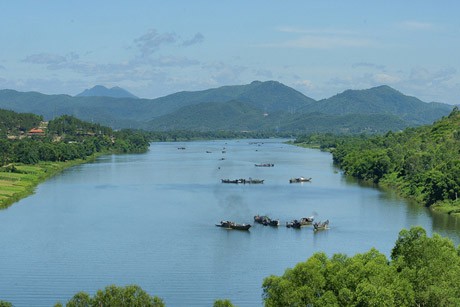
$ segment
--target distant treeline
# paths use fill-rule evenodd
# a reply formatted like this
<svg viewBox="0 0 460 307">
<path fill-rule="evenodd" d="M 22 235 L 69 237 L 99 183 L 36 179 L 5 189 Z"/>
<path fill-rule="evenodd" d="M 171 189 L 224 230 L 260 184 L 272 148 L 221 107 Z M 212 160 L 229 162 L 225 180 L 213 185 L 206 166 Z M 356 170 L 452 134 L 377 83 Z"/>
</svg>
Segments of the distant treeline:
<svg viewBox="0 0 460 307">
<path fill-rule="evenodd" d="M 396 188 L 403 196 L 411 198 L 428 206 L 443 206 L 442 210 L 451 213 L 460 212 L 460 202 L 458 198 L 460 191 L 460 111 L 456 107 L 449 116 L 443 118 L 431 125 L 407 129 L 398 133 L 389 132 L 385 135 L 373 136 L 336 136 L 329 134 L 299 137 L 295 142 L 309 144 L 320 144 L 321 149 L 332 151 L 334 162 L 347 174 L 362 180 L 369 181 L 382 185 Z"/>
<path fill-rule="evenodd" d="M 203 132 L 201 131 L 177 130 L 175 131 L 145 132 L 150 136 L 148 137 L 153 141 L 159 141 L 163 142 L 168 141 L 190 141 L 195 140 L 240 139 L 257 139 L 280 138 L 293 138 L 296 136 L 291 133 L 276 133 L 269 131 L 250 131 L 246 132 L 236 131 L 223 131 L 225 130 L 207 131 Z"/>
</svg>

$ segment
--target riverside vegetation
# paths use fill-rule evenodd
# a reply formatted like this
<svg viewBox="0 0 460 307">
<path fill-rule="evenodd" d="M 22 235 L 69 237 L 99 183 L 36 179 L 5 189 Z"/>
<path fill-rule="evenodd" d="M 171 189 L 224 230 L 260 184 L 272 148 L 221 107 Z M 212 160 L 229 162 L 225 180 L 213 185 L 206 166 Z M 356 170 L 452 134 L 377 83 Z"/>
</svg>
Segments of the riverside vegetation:
<svg viewBox="0 0 460 307">
<path fill-rule="evenodd" d="M 295 143 L 309 145 L 319 143 L 322 150 L 331 150 L 335 162 L 345 173 L 361 180 L 372 182 L 380 186 L 394 189 L 403 196 L 414 200 L 432 209 L 454 215 L 460 216 L 460 201 L 458 197 L 460 193 L 460 111 L 456 107 L 448 116 L 441 119 L 430 125 L 413 128 L 408 128 L 401 132 L 389 132 L 384 135 L 368 136 L 336 136 L 329 134 L 304 136 L 297 139 Z"/>
<path fill-rule="evenodd" d="M 149 143 L 147 135 L 140 132 L 129 130 L 114 131 L 110 128 L 95 124 L 85 122 L 70 116 L 65 115 L 53 120 L 48 123 L 44 123 L 41 116 L 30 114 L 20 114 L 10 111 L 0 110 L 0 208 L 5 208 L 21 198 L 30 194 L 39 183 L 70 166 L 87 161 L 101 154 L 116 153 L 131 153 L 144 152 L 148 149 Z M 43 128 L 33 130 L 36 126 Z"/>
</svg>

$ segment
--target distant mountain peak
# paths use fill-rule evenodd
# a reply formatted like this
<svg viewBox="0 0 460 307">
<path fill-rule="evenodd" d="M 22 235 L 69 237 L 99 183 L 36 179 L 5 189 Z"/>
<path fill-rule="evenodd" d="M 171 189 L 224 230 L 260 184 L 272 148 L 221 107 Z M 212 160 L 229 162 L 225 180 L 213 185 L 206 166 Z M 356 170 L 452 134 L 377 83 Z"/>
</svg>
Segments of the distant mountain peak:
<svg viewBox="0 0 460 307">
<path fill-rule="evenodd" d="M 97 85 L 90 89 L 86 89 L 82 92 L 79 94 L 75 96 L 80 97 L 89 97 L 100 96 L 116 98 L 138 98 L 138 97 L 123 89 L 117 86 L 110 88 L 110 89 L 104 86 L 100 85 Z"/>
</svg>

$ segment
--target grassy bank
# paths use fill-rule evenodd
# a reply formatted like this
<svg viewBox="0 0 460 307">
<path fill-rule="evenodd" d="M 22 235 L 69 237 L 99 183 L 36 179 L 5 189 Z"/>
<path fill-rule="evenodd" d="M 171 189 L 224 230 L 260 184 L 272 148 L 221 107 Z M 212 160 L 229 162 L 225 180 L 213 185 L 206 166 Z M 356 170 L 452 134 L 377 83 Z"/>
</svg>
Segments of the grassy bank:
<svg viewBox="0 0 460 307">
<path fill-rule="evenodd" d="M 460 201 L 458 198 L 457 200 L 451 201 L 452 200 L 438 202 L 430 207 L 433 211 L 446 213 L 453 216 L 460 217 Z"/>
<path fill-rule="evenodd" d="M 0 168 L 0 209 L 4 209 L 23 198 L 28 196 L 34 192 L 36 187 L 42 182 L 70 167 L 76 165 L 94 160 L 96 156 L 94 156 L 89 159 L 83 160 L 81 159 L 64 162 L 43 162 L 33 165 L 18 164 L 10 165 L 6 167 Z"/>
</svg>

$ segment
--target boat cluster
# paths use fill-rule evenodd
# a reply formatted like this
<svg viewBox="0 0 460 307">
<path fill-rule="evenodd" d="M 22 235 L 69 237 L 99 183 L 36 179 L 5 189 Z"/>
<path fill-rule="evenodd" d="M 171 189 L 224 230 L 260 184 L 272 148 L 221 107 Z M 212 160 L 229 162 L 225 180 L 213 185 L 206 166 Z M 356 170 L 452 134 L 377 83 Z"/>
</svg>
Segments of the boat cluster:
<svg viewBox="0 0 460 307">
<path fill-rule="evenodd" d="M 295 219 L 289 222 L 286 222 L 286 228 L 292 228 L 299 229 L 304 226 L 312 225 L 314 231 L 329 229 L 329 220 L 322 222 L 314 222 L 314 216 L 304 217 L 299 220 Z M 225 220 L 215 225 L 221 227 L 228 229 L 243 230 L 248 230 L 252 226 L 249 224 L 240 224 Z M 254 222 L 266 226 L 270 226 L 277 227 L 281 225 L 280 221 L 272 219 L 267 216 L 256 215 L 254 218 Z"/>
</svg>

